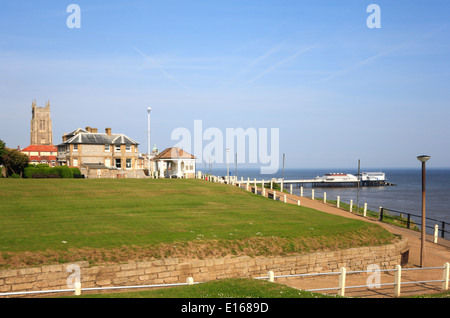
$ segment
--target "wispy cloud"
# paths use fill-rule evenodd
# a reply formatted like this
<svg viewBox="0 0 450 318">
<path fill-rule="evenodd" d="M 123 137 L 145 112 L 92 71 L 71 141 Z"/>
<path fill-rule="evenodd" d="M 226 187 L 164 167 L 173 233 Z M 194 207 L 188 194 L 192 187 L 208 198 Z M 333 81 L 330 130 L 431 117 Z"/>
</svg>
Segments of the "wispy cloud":
<svg viewBox="0 0 450 318">
<path fill-rule="evenodd" d="M 306 53 L 316 47 L 314 46 L 307 46 L 309 47 L 302 48 L 296 52 L 292 55 L 274 64 L 267 68 L 262 72 L 245 83 L 245 85 L 246 85 L 250 84 L 263 77 L 279 68 L 282 65 L 296 58 L 300 55 Z"/>
<path fill-rule="evenodd" d="M 145 60 L 149 62 L 156 68 L 167 78 L 175 83 L 184 87 L 185 88 L 189 88 L 189 87 L 180 81 L 175 78 L 169 73 L 154 59 L 149 55 L 144 53 L 140 50 L 134 46 L 132 44 L 132 48 L 142 56 Z"/>
</svg>

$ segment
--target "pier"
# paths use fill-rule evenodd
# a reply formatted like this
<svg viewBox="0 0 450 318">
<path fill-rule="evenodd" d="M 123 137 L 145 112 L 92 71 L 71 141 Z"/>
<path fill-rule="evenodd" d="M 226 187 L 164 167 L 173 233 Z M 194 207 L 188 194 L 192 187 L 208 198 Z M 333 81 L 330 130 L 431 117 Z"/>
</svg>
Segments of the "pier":
<svg viewBox="0 0 450 318">
<path fill-rule="evenodd" d="M 236 177 L 232 176 L 228 178 L 224 176 L 225 183 L 230 183 L 253 184 L 266 185 L 272 183 L 278 184 L 282 189 L 286 185 L 292 185 L 298 188 L 303 187 L 314 187 L 318 188 L 323 187 L 358 187 L 358 182 L 360 187 L 390 186 L 394 186 L 395 184 L 387 182 L 384 180 L 350 180 L 346 181 L 342 180 L 329 180 L 307 179 L 301 179 L 287 180 L 279 178 L 277 179 L 274 178 L 266 180 L 265 179 L 257 180 L 255 177 L 252 181 L 249 177 L 246 181 L 242 176 L 239 181 Z"/>
</svg>

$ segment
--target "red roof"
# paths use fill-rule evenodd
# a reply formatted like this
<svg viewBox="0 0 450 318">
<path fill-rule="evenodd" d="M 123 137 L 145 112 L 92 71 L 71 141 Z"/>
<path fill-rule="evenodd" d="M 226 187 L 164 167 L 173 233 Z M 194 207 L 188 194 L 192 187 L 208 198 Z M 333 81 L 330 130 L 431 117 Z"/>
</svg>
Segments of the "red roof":
<svg viewBox="0 0 450 318">
<path fill-rule="evenodd" d="M 31 145 L 21 150 L 23 153 L 23 151 L 34 152 L 57 152 L 57 147 L 53 145 Z"/>
</svg>

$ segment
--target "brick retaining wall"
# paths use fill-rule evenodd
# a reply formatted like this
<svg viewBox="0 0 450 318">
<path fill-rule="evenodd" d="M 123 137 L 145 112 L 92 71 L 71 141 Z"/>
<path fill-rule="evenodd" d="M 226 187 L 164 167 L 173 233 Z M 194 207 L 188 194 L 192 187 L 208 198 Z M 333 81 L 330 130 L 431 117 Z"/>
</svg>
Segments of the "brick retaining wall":
<svg viewBox="0 0 450 318">
<path fill-rule="evenodd" d="M 283 257 L 261 258 L 255 258 L 243 256 L 229 258 L 183 261 L 175 258 L 162 260 L 135 262 L 123 264 L 96 266 L 90 267 L 88 262 L 75 263 L 80 267 L 81 288 L 161 284 L 184 283 L 188 277 L 193 277 L 195 282 L 201 282 L 234 277 L 250 277 L 267 276 L 268 271 L 273 271 L 275 275 L 286 275 L 338 271 L 340 267 L 346 267 L 348 271 L 353 270 L 365 270 L 369 264 L 377 264 L 382 269 L 392 268 L 401 263 L 409 249 L 407 239 L 403 238 L 390 245 L 371 247 L 354 248 L 345 250 Z M 0 293 L 43 290 L 68 289 L 67 280 L 69 276 L 73 277 L 74 272 L 68 272 L 69 263 L 64 265 L 54 265 L 32 268 L 6 270 L 0 271 Z"/>
</svg>

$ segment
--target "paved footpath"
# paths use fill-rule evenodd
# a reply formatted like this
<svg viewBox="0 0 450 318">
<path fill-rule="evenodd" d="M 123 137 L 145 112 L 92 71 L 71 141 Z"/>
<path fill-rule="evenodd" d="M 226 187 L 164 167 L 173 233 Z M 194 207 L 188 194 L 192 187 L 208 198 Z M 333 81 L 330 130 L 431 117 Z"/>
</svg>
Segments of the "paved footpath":
<svg viewBox="0 0 450 318">
<path fill-rule="evenodd" d="M 402 272 L 401 277 L 403 282 L 438 280 L 443 280 L 443 269 L 408 270 L 420 268 L 421 232 L 410 230 L 380 222 L 357 215 L 318 200 L 287 194 L 287 203 L 298 204 L 299 199 L 302 206 L 312 208 L 320 211 L 379 224 L 391 232 L 408 238 L 410 248 L 408 264 L 402 267 Z M 450 241 L 439 238 L 437 244 L 434 244 L 432 235 L 427 235 L 425 245 L 425 249 L 424 268 L 433 267 L 443 267 L 446 262 L 450 262 Z M 290 278 L 278 282 L 287 284 L 287 285 L 305 290 L 323 288 L 339 287 L 338 275 L 326 275 L 306 278 Z M 345 292 L 345 296 L 352 297 L 368 297 L 372 298 L 387 297 L 389 298 L 394 297 L 394 286 L 390 285 L 377 288 L 348 288 Z M 440 293 L 442 292 L 442 282 L 434 282 L 432 283 L 424 283 L 406 284 L 401 286 L 401 296 L 407 296 Z M 358 286 L 370 284 L 374 284 L 375 281 L 367 281 L 371 274 L 367 273 L 361 274 L 348 274 L 346 278 L 346 286 Z M 394 283 L 394 272 L 383 272 L 380 276 L 380 284 Z M 322 291 L 323 293 L 332 294 L 337 294 L 338 289 L 329 291 Z M 266 191 L 272 193 L 272 190 Z M 283 201 L 284 197 L 279 199 Z"/>
</svg>

